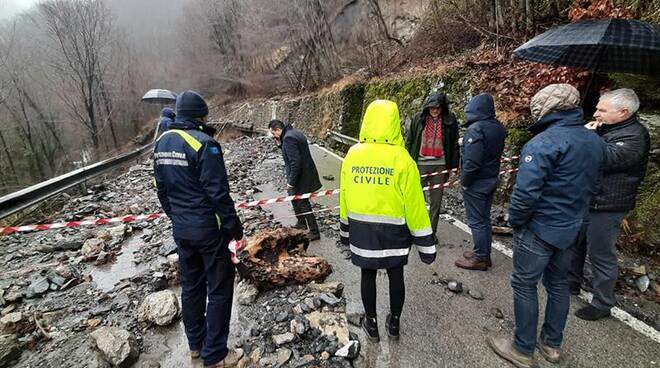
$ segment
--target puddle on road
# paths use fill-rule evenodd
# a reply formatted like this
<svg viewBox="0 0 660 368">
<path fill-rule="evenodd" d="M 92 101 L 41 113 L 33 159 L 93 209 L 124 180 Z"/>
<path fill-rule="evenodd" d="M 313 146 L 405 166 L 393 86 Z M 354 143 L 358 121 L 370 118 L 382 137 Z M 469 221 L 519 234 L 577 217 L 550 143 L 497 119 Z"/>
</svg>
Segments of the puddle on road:
<svg viewBox="0 0 660 368">
<path fill-rule="evenodd" d="M 262 206 L 263 208 L 271 212 L 276 220 L 279 220 L 283 226 L 294 226 L 296 223 L 296 219 L 292 208 L 290 202 L 286 202 L 284 203 L 276 203 Z M 275 186 L 273 183 L 267 183 L 257 186 L 261 192 L 254 195 L 256 200 L 276 197 L 286 195 L 283 191 Z"/>
<path fill-rule="evenodd" d="M 147 269 L 149 265 L 141 264 L 136 264 L 133 262 L 134 258 L 134 254 L 144 243 L 139 234 L 134 234 L 125 241 L 122 247 L 122 253 L 117 256 L 115 260 L 104 265 L 98 266 L 91 266 L 89 272 L 98 288 L 106 292 L 110 291 L 120 280 L 131 277 Z"/>
</svg>

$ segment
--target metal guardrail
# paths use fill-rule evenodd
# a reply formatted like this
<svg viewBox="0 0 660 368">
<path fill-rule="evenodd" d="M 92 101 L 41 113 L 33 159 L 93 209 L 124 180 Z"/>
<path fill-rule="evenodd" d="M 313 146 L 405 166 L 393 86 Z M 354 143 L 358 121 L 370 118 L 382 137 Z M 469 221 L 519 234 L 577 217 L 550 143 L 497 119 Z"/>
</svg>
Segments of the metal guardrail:
<svg viewBox="0 0 660 368">
<path fill-rule="evenodd" d="M 16 192 L 0 197 L 0 219 L 6 217 L 40 202 L 52 196 L 79 184 L 118 166 L 137 158 L 152 147 L 153 142 L 131 152 L 90 165 L 34 185 Z"/>
<path fill-rule="evenodd" d="M 337 142 L 350 146 L 358 143 L 357 139 L 334 131 L 330 131 L 330 138 L 336 141 Z"/>
</svg>

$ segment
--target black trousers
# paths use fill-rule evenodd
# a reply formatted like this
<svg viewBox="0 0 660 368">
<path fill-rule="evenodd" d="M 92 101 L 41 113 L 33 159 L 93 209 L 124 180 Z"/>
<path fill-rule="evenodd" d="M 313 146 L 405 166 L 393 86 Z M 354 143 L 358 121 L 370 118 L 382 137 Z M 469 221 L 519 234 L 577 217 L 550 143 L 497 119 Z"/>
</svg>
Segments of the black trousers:
<svg viewBox="0 0 660 368">
<path fill-rule="evenodd" d="M 389 280 L 390 302 L 390 313 L 395 316 L 401 315 L 405 299 L 404 271 L 402 267 L 386 269 Z M 378 270 L 372 269 L 361 269 L 361 294 L 366 316 L 368 318 L 376 318 L 376 301 L 377 297 L 376 282 L 376 278 Z"/>
<path fill-rule="evenodd" d="M 182 302 L 182 316 L 190 350 L 201 350 L 201 356 L 205 365 L 211 365 L 223 360 L 228 353 L 227 342 L 231 317 L 235 271 L 225 237 L 221 236 L 215 239 L 201 240 L 191 240 L 175 239 L 181 270 Z"/>
<path fill-rule="evenodd" d="M 296 227 L 304 229 L 309 229 L 310 232 L 315 233 L 319 233 L 318 225 L 315 216 L 312 212 L 312 208 L 309 199 L 293 200 L 292 202 L 292 206 L 297 218 L 297 223 Z M 288 195 L 292 195 L 297 194 L 289 192 Z"/>
</svg>

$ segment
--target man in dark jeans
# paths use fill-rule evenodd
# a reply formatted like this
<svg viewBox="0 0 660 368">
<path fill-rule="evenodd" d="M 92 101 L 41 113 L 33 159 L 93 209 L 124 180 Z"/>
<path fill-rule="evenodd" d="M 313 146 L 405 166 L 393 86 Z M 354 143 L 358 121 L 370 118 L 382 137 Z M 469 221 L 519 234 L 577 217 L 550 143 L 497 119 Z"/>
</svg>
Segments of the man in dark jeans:
<svg viewBox="0 0 660 368">
<path fill-rule="evenodd" d="M 498 355 L 512 362 L 518 367 L 533 367 L 535 346 L 546 360 L 555 363 L 559 362 L 561 355 L 561 345 L 570 302 L 567 274 L 570 264 L 570 247 L 574 245 L 592 197 L 596 192 L 605 148 L 599 138 L 583 126 L 583 112 L 579 105 L 579 91 L 567 84 L 554 84 L 544 88 L 532 98 L 530 107 L 534 118 L 539 120 L 529 129 L 536 135 L 523 148 L 516 182 L 511 198 L 509 210 L 509 221 L 514 229 L 512 286 L 514 303 L 515 327 L 513 340 L 505 337 L 488 337 L 487 342 Z M 542 278 L 548 296 L 545 312 L 545 320 L 538 341 L 536 334 L 539 315 L 537 285 Z"/>
<path fill-rule="evenodd" d="M 593 277 L 593 298 L 590 305 L 576 311 L 575 316 L 585 320 L 596 320 L 608 317 L 611 309 L 616 303 L 614 289 L 618 276 L 616 246 L 621 222 L 627 213 L 634 208 L 638 188 L 645 176 L 650 148 L 650 139 L 648 131 L 638 120 L 636 115 L 640 102 L 634 91 L 629 89 L 620 89 L 603 94 L 600 99 L 594 116 L 598 121 L 585 125 L 589 129 L 595 130 L 606 144 L 606 149 L 601 187 L 591 204 L 585 235 L 575 248 L 571 273 L 571 292 L 578 295 L 583 276 L 584 263 L 588 249 Z"/>
<path fill-rule="evenodd" d="M 465 109 L 467 120 L 467 127 L 461 147 L 461 184 L 463 188 L 463 199 L 469 226 L 472 232 L 474 246 L 473 251 L 464 251 L 463 258 L 456 261 L 455 265 L 460 268 L 485 271 L 492 266 L 491 257 L 492 232 L 490 215 L 493 197 L 497 188 L 501 157 L 506 136 L 506 129 L 496 118 L 493 96 L 484 93 L 476 96 L 469 102 Z"/>
<path fill-rule="evenodd" d="M 428 96 L 424 103 L 422 111 L 413 116 L 410 127 L 406 135 L 406 148 L 413 160 L 417 163 L 420 174 L 424 176 L 422 180 L 422 186 L 429 186 L 446 183 L 447 174 L 437 174 L 441 171 L 457 168 L 459 164 L 459 154 L 458 135 L 459 127 L 456 117 L 450 110 L 448 98 L 444 93 L 434 92 Z M 434 235 L 437 239 L 437 233 L 439 218 L 442 206 L 443 187 L 428 191 L 428 198 L 431 206 L 429 211 Z"/>
<path fill-rule="evenodd" d="M 225 166 L 220 145 L 213 139 L 214 129 L 205 125 L 208 114 L 207 104 L 201 96 L 193 91 L 186 91 L 178 96 L 176 104 L 176 119 L 159 138 L 154 148 L 154 169 L 158 197 L 163 209 L 171 220 L 181 269 L 182 301 L 182 316 L 190 350 L 190 356 L 194 359 L 202 357 L 205 367 L 231 367 L 236 365 L 242 356 L 242 350 L 228 351 L 227 344 L 231 315 L 235 270 L 230 258 L 228 243 L 233 239 L 240 240 L 243 236 L 243 229 L 231 199 Z"/>
<path fill-rule="evenodd" d="M 319 190 L 322 186 L 319 177 L 315 164 L 311 156 L 308 142 L 303 133 L 293 127 L 289 124 L 285 125 L 282 121 L 276 120 L 272 120 L 268 126 L 271 133 L 278 141 L 282 150 L 287 179 L 287 191 L 288 195 L 302 194 Z M 309 229 L 309 237 L 311 241 L 320 239 L 320 234 L 317 222 L 313 213 L 309 199 L 293 200 L 292 205 L 297 218 L 296 228 Z"/>
</svg>

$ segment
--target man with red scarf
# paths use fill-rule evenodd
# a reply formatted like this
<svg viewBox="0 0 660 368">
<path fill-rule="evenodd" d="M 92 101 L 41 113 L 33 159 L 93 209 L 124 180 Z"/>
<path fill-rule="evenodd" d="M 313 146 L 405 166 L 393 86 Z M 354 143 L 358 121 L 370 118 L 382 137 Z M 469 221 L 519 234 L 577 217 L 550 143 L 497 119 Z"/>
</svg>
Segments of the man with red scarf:
<svg viewBox="0 0 660 368">
<path fill-rule="evenodd" d="M 450 111 L 449 102 L 445 94 L 440 92 L 434 92 L 425 99 L 422 111 L 414 116 L 406 136 L 406 148 L 417 164 L 421 175 L 457 168 L 459 164 L 459 152 L 458 137 L 459 127 L 455 115 Z M 430 204 L 430 216 L 433 230 L 436 235 L 442 202 L 443 188 L 430 190 L 428 197 Z M 435 174 L 422 179 L 422 186 L 446 183 L 447 174 Z"/>
</svg>

